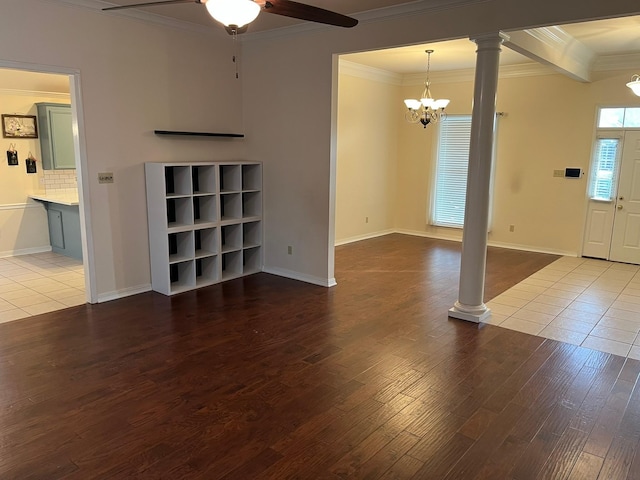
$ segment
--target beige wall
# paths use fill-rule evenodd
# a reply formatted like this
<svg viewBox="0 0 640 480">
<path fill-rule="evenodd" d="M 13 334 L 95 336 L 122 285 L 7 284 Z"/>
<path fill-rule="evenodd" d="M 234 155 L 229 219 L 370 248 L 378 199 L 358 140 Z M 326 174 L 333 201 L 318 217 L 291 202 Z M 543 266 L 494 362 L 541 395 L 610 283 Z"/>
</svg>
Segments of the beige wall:
<svg viewBox="0 0 640 480">
<path fill-rule="evenodd" d="M 96 287 L 99 299 L 106 299 L 150 289 L 150 271 L 144 173 L 144 162 L 164 162 L 238 159 L 243 157 L 242 141 L 190 138 L 160 138 L 153 134 L 153 129 L 166 129 L 223 132 L 242 132 L 241 82 L 235 78 L 235 68 L 231 60 L 235 47 L 231 38 L 213 23 L 210 28 L 180 28 L 157 25 L 121 15 L 103 13 L 99 7 L 83 7 L 41 0 L 3 1 L 0 19 L 0 43 L 12 46 L 0 52 L 0 67 L 17 62 L 25 67 L 50 66 L 55 70 L 76 71 L 80 74 L 85 156 L 85 206 L 91 212 L 90 245 L 95 257 Z M 97 184 L 98 172 L 114 172 L 115 184 Z M 28 33 L 29 41 L 15 41 Z"/>
<path fill-rule="evenodd" d="M 6 256 L 50 250 L 46 211 L 42 205 L 29 199 L 29 195 L 44 189 L 43 174 L 39 139 L 14 139 L 2 138 L 2 144 L 0 162 L 0 256 Z M 11 90 L 3 89 L 4 71 L 0 70 L 0 109 L 2 114 L 37 115 L 36 102 L 45 102 L 68 103 L 68 99 L 35 92 L 24 91 L 16 92 Z M 5 153 L 10 144 L 14 144 L 18 154 L 19 166 L 9 166 Z M 30 153 L 37 161 L 37 174 L 27 174 L 25 161 Z"/>
<path fill-rule="evenodd" d="M 332 56 L 336 54 L 463 37 L 478 33 L 566 23 L 571 21 L 626 14 L 637 14 L 640 8 L 636 3 L 623 0 L 584 3 L 577 0 L 554 2 L 548 0 L 532 3 L 503 0 L 490 0 L 463 7 L 421 12 L 380 21 L 365 21 L 352 30 L 328 29 L 314 29 L 303 34 L 289 35 L 285 33 L 265 35 L 243 44 L 245 71 L 243 86 L 244 108 L 249 158 L 265 161 L 265 265 L 267 269 L 293 272 L 301 278 L 323 282 L 331 281 L 335 275 L 333 262 L 336 155 L 337 133 L 334 122 L 336 115 L 332 108 L 337 104 L 333 84 L 337 87 L 337 61 Z M 298 254 L 288 255 L 285 247 L 295 241 Z M 255 112 L 268 112 L 268 121 L 259 115 Z"/>
<path fill-rule="evenodd" d="M 635 71 L 600 72 L 590 84 L 576 82 L 558 74 L 499 79 L 497 110 L 506 113 L 499 120 L 496 165 L 494 171 L 493 216 L 489 241 L 496 245 L 574 255 L 581 253 L 586 203 L 586 191 L 597 107 L 609 105 L 640 106 L 640 100 L 624 85 Z M 394 230 L 402 232 L 461 240 L 461 230 L 434 227 L 427 224 L 428 209 L 431 199 L 435 154 L 433 142 L 437 135 L 437 128 L 408 124 L 401 118 L 400 107 L 392 114 L 399 124 L 398 128 L 388 133 L 399 137 Z M 473 83 L 469 82 L 438 82 L 435 78 L 433 84 L 435 96 L 451 99 L 449 114 L 470 114 Z M 553 178 L 553 170 L 576 166 L 586 172 L 582 179 Z M 348 184 L 339 167 L 337 173 L 338 185 L 347 190 L 359 190 L 363 196 L 368 188 Z M 337 196 L 336 218 L 347 216 L 354 207 Z M 396 101 L 399 107 L 403 97 L 414 97 L 420 86 L 404 86 Z M 361 106 L 367 97 L 359 95 L 364 89 L 350 91 L 350 102 Z M 339 124 L 338 143 L 349 124 Z M 351 233 L 353 238 L 368 232 L 362 229 Z M 397 87 L 387 84 L 388 93 L 397 92 Z M 343 159 L 338 149 L 338 167 Z M 337 242 L 343 238 L 335 230 Z M 509 232 L 509 225 L 514 225 L 515 231 Z M 381 132 L 375 132 L 376 140 Z"/>
<path fill-rule="evenodd" d="M 338 91 L 338 124 L 336 202 L 342 207 L 336 210 L 336 240 L 341 242 L 365 238 L 378 232 L 394 230 L 395 218 L 398 123 L 396 118 L 397 108 L 396 103 L 400 87 L 351 75 L 340 75 Z"/>
<path fill-rule="evenodd" d="M 578 0 L 526 2 L 489 0 L 451 9 L 438 9 L 376 21 L 363 21 L 356 29 L 316 28 L 297 33 L 280 32 L 243 38 L 241 80 L 235 80 L 233 63 L 234 43 L 223 30 L 213 24 L 209 29 L 160 26 L 119 15 L 102 13 L 99 8 L 42 0 L 11 0 L 3 2 L 0 18 L 0 43 L 12 46 L 0 52 L 0 65 L 49 66 L 79 73 L 81 83 L 82 147 L 85 163 L 82 182 L 93 222 L 88 226 L 95 260 L 97 294 L 104 299 L 150 288 L 149 256 L 143 162 L 244 159 L 264 161 L 265 267 L 311 281 L 328 283 L 333 277 L 334 212 L 337 97 L 337 61 L 334 54 L 461 37 L 481 33 L 640 12 L 637 2 L 618 0 L 586 3 Z M 188 130 L 245 132 L 244 141 L 160 138 L 151 133 L 158 128 Z M 115 184 L 97 184 L 98 172 L 114 172 Z M 28 31 L 29 41 L 15 41 Z M 294 255 L 287 255 L 287 245 L 294 246 Z M 413 2 L 418 6 L 431 2 Z"/>
</svg>

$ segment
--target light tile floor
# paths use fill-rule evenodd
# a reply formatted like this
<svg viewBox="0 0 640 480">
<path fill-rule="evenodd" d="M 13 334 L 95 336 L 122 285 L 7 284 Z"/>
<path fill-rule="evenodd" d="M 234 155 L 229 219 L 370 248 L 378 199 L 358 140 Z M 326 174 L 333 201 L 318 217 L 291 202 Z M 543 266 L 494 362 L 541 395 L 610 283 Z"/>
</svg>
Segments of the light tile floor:
<svg viewBox="0 0 640 480">
<path fill-rule="evenodd" d="M 563 257 L 486 303 L 493 313 L 486 323 L 618 355 L 640 360 L 640 266 L 583 258 Z"/>
<path fill-rule="evenodd" d="M 86 303 L 83 265 L 81 261 L 51 252 L 41 253 L 4 258 L 0 258 L 0 323 L 14 320 Z"/>
</svg>

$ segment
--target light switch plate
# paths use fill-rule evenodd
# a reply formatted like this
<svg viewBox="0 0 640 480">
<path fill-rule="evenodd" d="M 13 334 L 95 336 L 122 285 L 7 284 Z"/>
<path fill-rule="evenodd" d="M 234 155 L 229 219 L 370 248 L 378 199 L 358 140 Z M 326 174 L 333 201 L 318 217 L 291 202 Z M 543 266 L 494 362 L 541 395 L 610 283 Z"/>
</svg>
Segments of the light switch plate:
<svg viewBox="0 0 640 480">
<path fill-rule="evenodd" d="M 100 184 L 113 183 L 114 183 L 114 176 L 112 172 L 106 172 L 102 173 L 98 173 L 98 180 Z"/>
</svg>

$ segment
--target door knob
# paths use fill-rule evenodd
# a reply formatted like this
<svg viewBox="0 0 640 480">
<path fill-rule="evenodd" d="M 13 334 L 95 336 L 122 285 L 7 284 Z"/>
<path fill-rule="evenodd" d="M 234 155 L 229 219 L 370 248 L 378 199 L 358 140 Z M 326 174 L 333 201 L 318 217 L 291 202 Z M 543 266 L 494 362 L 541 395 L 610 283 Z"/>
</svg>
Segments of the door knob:
<svg viewBox="0 0 640 480">
<path fill-rule="evenodd" d="M 623 208 L 623 206 L 622 205 L 618 205 L 617 208 L 618 210 L 622 210 Z"/>
</svg>

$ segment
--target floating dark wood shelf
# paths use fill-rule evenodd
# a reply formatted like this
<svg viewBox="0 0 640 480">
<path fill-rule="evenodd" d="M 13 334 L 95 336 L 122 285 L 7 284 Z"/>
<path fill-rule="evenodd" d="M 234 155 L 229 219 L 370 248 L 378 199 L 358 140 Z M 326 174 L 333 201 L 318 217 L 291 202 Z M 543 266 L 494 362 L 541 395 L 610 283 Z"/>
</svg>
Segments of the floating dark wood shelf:
<svg viewBox="0 0 640 480">
<path fill-rule="evenodd" d="M 245 134 L 229 133 L 223 133 L 201 132 L 190 132 L 180 131 L 158 130 L 154 130 L 154 134 L 159 135 L 191 136 L 212 137 L 222 137 L 239 138 L 243 138 Z"/>
</svg>

